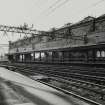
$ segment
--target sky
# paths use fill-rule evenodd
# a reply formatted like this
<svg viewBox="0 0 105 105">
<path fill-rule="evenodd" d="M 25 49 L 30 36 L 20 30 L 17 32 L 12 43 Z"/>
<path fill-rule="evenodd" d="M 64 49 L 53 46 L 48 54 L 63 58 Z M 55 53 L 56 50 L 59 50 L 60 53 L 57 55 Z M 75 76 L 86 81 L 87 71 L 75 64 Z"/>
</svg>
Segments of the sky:
<svg viewBox="0 0 105 105">
<path fill-rule="evenodd" d="M 97 17 L 101 15 L 105 14 L 105 0 L 0 0 L 0 25 L 15 26 L 19 26 L 25 24 L 23 23 L 27 23 L 29 27 L 33 24 L 34 25 L 34 29 L 41 30 L 45 30 L 45 31 L 50 29 L 53 27 L 60 27 L 67 23 L 75 23 L 79 21 L 88 16 L 92 16 Z M 5 36 L 3 32 L 0 32 L 0 44 L 8 44 L 8 41 L 12 41 L 16 40 L 20 38 L 20 35 L 18 34 L 7 33 Z M 4 53 L 5 52 L 6 54 L 8 48 L 6 47 L 0 46 L 0 54 Z"/>
</svg>

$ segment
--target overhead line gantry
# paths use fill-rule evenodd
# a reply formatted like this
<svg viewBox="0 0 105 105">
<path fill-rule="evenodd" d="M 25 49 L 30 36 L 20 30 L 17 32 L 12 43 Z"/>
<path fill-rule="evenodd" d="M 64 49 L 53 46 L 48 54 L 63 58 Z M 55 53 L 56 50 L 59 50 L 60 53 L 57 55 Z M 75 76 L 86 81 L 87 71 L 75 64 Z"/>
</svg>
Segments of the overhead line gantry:
<svg viewBox="0 0 105 105">
<path fill-rule="evenodd" d="M 20 33 L 25 34 L 36 35 L 40 35 L 46 31 L 38 31 L 34 29 L 29 28 L 25 26 L 16 27 L 12 26 L 0 25 L 0 31 L 7 32 L 18 33 L 22 34 Z"/>
<path fill-rule="evenodd" d="M 27 35 L 28 34 L 34 36 L 50 36 L 51 38 L 51 34 L 49 34 L 53 32 L 52 31 L 47 32 L 49 31 L 39 31 L 35 29 L 32 29 L 32 26 L 31 28 L 24 24 L 23 26 L 16 27 L 12 26 L 0 25 L 0 31 L 2 31 L 6 33 L 8 32 L 15 33 L 23 34 Z M 71 39 L 77 40 L 84 40 L 84 36 L 80 37 L 82 36 L 71 36 Z M 69 33 L 65 33 L 65 35 L 67 34 Z M 57 34 L 59 34 L 58 32 Z M 67 28 L 68 28 L 68 27 L 67 26 Z M 54 34 L 55 33 L 53 33 L 53 34 Z M 62 36 L 62 38 L 63 38 L 63 37 Z M 80 39 L 78 39 L 78 38 L 79 38 Z"/>
</svg>

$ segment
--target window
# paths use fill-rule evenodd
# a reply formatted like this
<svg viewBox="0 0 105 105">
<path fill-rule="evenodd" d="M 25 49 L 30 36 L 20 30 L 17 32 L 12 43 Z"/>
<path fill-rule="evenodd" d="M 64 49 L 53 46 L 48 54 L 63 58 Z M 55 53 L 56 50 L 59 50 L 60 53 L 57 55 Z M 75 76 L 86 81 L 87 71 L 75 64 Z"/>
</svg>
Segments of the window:
<svg viewBox="0 0 105 105">
<path fill-rule="evenodd" d="M 41 54 L 41 58 L 44 58 L 45 57 L 45 53 L 43 51 Z"/>
<path fill-rule="evenodd" d="M 53 57 L 55 58 L 59 58 L 59 53 L 55 51 L 53 53 Z"/>
<path fill-rule="evenodd" d="M 48 52 L 48 55 L 51 56 L 52 56 L 52 52 Z"/>
<path fill-rule="evenodd" d="M 97 57 L 101 57 L 100 51 L 97 51 L 96 57 L 97 55 Z"/>
<path fill-rule="evenodd" d="M 22 60 L 22 55 L 20 55 L 20 60 Z"/>
<path fill-rule="evenodd" d="M 41 58 L 40 57 L 40 53 L 35 53 L 35 59 Z"/>
<path fill-rule="evenodd" d="M 59 52 L 59 57 L 62 57 L 63 54 L 61 53 L 63 52 Z"/>
<path fill-rule="evenodd" d="M 35 56 L 33 55 L 35 54 L 31 53 L 31 57 Z"/>
<path fill-rule="evenodd" d="M 34 58 L 34 53 L 31 53 L 31 59 L 33 62 Z"/>
<path fill-rule="evenodd" d="M 23 55 L 23 59 L 25 59 L 25 55 Z"/>
<path fill-rule="evenodd" d="M 105 51 L 101 51 L 101 57 L 105 57 Z"/>
</svg>

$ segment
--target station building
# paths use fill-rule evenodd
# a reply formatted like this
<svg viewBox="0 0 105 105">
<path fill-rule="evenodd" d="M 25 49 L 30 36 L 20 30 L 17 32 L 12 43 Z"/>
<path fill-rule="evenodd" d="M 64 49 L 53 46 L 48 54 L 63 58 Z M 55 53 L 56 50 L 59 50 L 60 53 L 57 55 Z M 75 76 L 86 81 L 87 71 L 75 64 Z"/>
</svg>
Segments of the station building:
<svg viewBox="0 0 105 105">
<path fill-rule="evenodd" d="M 9 60 L 17 62 L 85 62 L 104 63 L 105 59 L 105 15 L 104 15 L 97 17 L 97 18 L 89 16 L 78 22 L 74 24 L 71 23 L 64 26 L 58 29 L 54 28 L 50 31 L 44 32 L 40 35 L 34 35 L 30 37 L 21 39 L 14 42 L 9 42 L 9 51 L 8 56 Z"/>
</svg>

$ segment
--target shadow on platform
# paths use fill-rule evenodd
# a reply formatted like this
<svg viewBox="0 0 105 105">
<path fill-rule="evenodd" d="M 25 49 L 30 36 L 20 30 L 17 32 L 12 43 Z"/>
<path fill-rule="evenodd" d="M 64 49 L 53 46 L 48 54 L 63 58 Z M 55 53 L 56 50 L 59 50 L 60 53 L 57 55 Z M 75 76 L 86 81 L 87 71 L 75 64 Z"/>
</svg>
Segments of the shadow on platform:
<svg viewBox="0 0 105 105">
<path fill-rule="evenodd" d="M 0 89 L 0 105 L 9 105 L 6 101 L 5 96 L 3 94 L 2 89 Z"/>
</svg>

